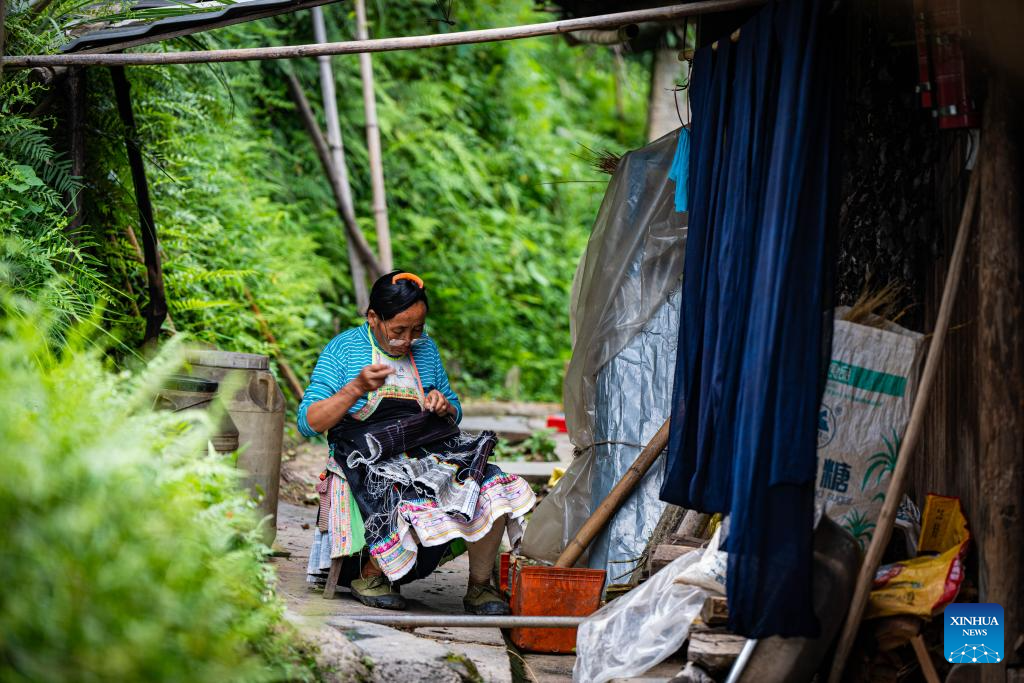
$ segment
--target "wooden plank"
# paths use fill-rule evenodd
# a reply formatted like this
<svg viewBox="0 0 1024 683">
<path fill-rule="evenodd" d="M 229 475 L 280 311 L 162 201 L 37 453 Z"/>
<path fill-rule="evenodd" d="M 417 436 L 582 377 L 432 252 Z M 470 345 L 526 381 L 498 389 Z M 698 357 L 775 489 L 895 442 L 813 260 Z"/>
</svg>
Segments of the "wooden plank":
<svg viewBox="0 0 1024 683">
<path fill-rule="evenodd" d="M 704 513 L 700 513 L 694 510 L 689 510 L 683 518 L 675 532 L 678 535 L 684 536 L 705 537 L 705 532 L 712 515 Z"/>
<path fill-rule="evenodd" d="M 687 651 L 687 660 L 693 662 L 713 676 L 717 676 L 726 673 L 738 657 L 746 641 L 745 637 L 732 634 L 721 630 L 708 631 L 694 629 L 690 636 Z"/>
<path fill-rule="evenodd" d="M 333 599 L 336 591 L 344 558 L 334 558 L 332 561 L 323 595 L 323 599 Z"/>
<path fill-rule="evenodd" d="M 676 534 L 671 534 L 666 540 L 666 544 L 677 545 L 685 545 L 695 547 L 705 547 L 709 540 L 698 536 L 692 536 Z"/>
<path fill-rule="evenodd" d="M 655 547 L 651 555 L 650 566 L 650 572 L 653 573 L 659 570 L 685 554 L 701 547 L 698 545 L 686 545 L 662 544 Z"/>
<path fill-rule="evenodd" d="M 700 613 L 702 622 L 709 627 L 724 626 L 728 620 L 728 606 L 726 597 L 712 595 L 707 598 Z"/>
</svg>

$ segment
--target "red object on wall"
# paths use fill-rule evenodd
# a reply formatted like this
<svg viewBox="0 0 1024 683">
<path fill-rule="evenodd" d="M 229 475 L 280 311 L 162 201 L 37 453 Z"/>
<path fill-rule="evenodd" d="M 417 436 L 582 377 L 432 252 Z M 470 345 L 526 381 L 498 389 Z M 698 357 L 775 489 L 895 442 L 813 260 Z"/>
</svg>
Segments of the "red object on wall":
<svg viewBox="0 0 1024 683">
<path fill-rule="evenodd" d="M 919 85 L 922 106 L 933 108 L 941 129 L 971 128 L 980 126 L 980 115 L 972 95 L 963 48 L 963 37 L 970 31 L 964 11 L 964 0 L 915 0 L 915 30 L 917 41 Z"/>
</svg>

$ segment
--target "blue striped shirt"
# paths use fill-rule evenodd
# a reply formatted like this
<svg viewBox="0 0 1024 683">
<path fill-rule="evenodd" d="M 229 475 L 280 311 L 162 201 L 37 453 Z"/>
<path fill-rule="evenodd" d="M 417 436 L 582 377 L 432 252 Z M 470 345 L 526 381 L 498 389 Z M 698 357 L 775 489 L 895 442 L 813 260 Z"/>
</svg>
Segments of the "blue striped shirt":
<svg viewBox="0 0 1024 683">
<path fill-rule="evenodd" d="M 314 368 L 309 386 L 304 393 L 298 410 L 297 423 L 300 432 L 308 438 L 318 433 L 310 427 L 306 417 L 309 406 L 314 403 L 331 397 L 350 381 L 354 379 L 365 366 L 372 364 L 372 349 L 368 324 L 364 323 L 359 327 L 350 329 L 340 334 L 330 341 L 322 351 Z M 451 387 L 437 347 L 433 340 L 424 333 L 422 340 L 413 345 L 411 352 L 425 393 L 433 389 L 440 391 L 456 410 L 456 421 L 461 421 L 462 411 L 460 401 Z M 362 396 L 350 409 L 348 413 L 355 413 L 366 404 L 366 397 Z"/>
</svg>

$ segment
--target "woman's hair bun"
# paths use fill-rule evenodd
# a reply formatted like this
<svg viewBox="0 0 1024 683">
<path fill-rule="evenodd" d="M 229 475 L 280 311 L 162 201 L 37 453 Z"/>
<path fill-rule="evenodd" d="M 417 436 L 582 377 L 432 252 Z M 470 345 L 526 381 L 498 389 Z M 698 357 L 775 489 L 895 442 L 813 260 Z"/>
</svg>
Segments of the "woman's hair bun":
<svg viewBox="0 0 1024 683">
<path fill-rule="evenodd" d="M 389 320 L 421 300 L 429 310 L 427 294 L 420 278 L 406 271 L 394 270 L 377 279 L 373 284 L 369 297 L 369 307 L 367 313 L 372 310 L 384 320 Z"/>
</svg>

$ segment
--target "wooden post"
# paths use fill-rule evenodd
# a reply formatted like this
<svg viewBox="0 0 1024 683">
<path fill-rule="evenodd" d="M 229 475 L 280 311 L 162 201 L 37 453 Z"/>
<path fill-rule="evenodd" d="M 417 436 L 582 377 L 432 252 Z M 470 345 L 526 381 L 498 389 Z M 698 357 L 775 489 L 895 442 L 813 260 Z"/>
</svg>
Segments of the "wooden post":
<svg viewBox="0 0 1024 683">
<path fill-rule="evenodd" d="M 334 194 L 337 210 L 345 225 L 350 239 L 370 273 L 376 278 L 383 274 L 381 266 L 357 224 L 351 203 L 347 202 L 343 191 L 340 177 L 334 166 L 328 147 L 300 83 L 294 74 L 288 70 L 286 75 L 289 91 L 298 108 L 301 117 L 327 176 Z"/>
<path fill-rule="evenodd" d="M 373 200 L 373 208 L 381 267 L 385 273 L 393 269 L 393 262 L 384 181 L 381 146 L 376 106 L 372 58 L 370 54 L 364 52 L 359 55 L 362 81 L 366 124 L 366 132 Z M 357 20 L 357 39 L 361 41 L 369 40 L 365 6 L 365 0 L 355 0 L 355 5 Z"/>
<path fill-rule="evenodd" d="M 134 230 L 131 225 L 126 225 L 125 233 L 133 249 L 135 256 L 135 261 L 145 266 L 146 262 L 145 257 Z M 134 292 L 130 281 L 126 281 L 127 289 L 132 299 L 132 307 L 134 312 L 139 316 L 143 316 L 134 299 Z M 166 321 L 169 331 L 173 334 L 177 334 L 177 330 L 170 312 L 168 311 L 166 317 Z"/>
<path fill-rule="evenodd" d="M 330 56 L 318 56 L 323 104 L 327 130 L 326 137 L 334 166 L 340 177 L 341 190 L 345 196 L 345 201 L 354 208 L 340 127 L 334 77 Z M 360 313 L 365 313 L 368 306 L 368 291 L 366 279 L 366 270 L 350 240 L 344 237 L 347 247 L 350 271 L 357 307 Z M 312 8 L 314 36 L 318 44 L 327 43 L 324 15 L 321 6 Z"/>
<path fill-rule="evenodd" d="M 977 168 L 984 191 L 979 201 L 978 250 L 978 287 L 976 380 L 978 391 L 978 516 L 970 521 L 978 552 L 980 602 L 993 602 L 1004 606 L 1005 659 L 999 665 L 979 667 L 982 682 L 1005 681 L 1007 664 L 1014 661 L 1013 645 L 1021 637 L 1024 599 L 1024 550 L 1020 542 L 1024 537 L 1024 289 L 1022 255 L 1024 251 L 1024 209 L 1021 194 L 1024 181 L 1020 132 L 1021 106 L 1004 71 L 990 77 L 981 135 L 984 149 Z"/>
<path fill-rule="evenodd" d="M 82 179 L 85 171 L 85 137 L 84 133 L 86 113 L 86 70 L 82 67 L 74 67 L 69 70 L 66 81 L 66 87 L 68 111 L 68 126 L 70 130 L 69 150 L 72 164 L 71 175 Z M 68 197 L 68 205 L 72 218 L 66 229 L 72 240 L 76 242 L 76 235 L 83 222 L 83 186 L 72 196 Z"/>
<path fill-rule="evenodd" d="M 343 558 L 340 557 L 332 559 L 331 565 L 322 597 L 325 599 L 333 599 L 337 588 L 343 563 Z"/>
<path fill-rule="evenodd" d="M 123 66 L 112 66 L 110 70 L 120 118 L 123 124 L 127 155 L 135 191 L 142 235 L 143 251 L 147 274 L 149 300 L 144 309 L 146 320 L 144 343 L 148 344 L 157 339 L 168 311 L 162 275 L 162 267 L 151 203 L 142 155 L 138 142 L 130 96 L 130 86 Z"/>
</svg>

